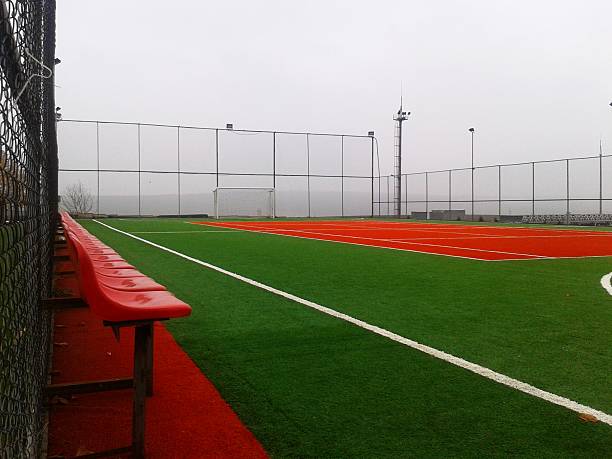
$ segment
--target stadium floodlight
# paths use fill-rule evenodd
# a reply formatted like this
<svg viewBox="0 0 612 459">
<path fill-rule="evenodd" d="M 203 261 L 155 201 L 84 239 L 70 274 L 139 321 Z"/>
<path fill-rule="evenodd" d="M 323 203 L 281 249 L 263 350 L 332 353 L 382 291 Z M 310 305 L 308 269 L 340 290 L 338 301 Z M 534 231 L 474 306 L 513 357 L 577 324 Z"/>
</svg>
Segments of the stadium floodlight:
<svg viewBox="0 0 612 459">
<path fill-rule="evenodd" d="M 226 125 L 226 129 L 229 130 L 233 130 L 233 123 L 227 123 Z"/>
<path fill-rule="evenodd" d="M 375 131 L 368 131 L 368 136 L 373 137 L 374 137 L 375 133 Z"/>
<path fill-rule="evenodd" d="M 276 218 L 275 188 L 253 187 L 218 187 L 213 190 L 214 200 L 214 216 L 216 219 L 223 218 L 242 217 L 259 218 Z"/>
</svg>

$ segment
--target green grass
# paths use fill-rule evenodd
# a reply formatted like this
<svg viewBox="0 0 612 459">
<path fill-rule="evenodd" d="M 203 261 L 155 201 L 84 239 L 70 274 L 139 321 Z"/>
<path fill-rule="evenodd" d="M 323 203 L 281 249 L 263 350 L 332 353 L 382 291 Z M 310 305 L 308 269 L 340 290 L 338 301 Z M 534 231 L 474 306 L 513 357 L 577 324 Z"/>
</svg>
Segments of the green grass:
<svg viewBox="0 0 612 459">
<path fill-rule="evenodd" d="M 575 413 L 512 390 L 361 329 L 154 248 L 88 221 L 83 225 L 194 308 L 192 317 L 167 323 L 173 335 L 273 456 L 353 457 L 460 456 L 605 457 L 612 446 L 612 428 L 601 424 L 583 424 Z M 611 376 L 612 301 L 599 285 L 600 276 L 612 270 L 612 258 L 486 262 L 261 234 L 234 231 L 230 234 L 138 234 L 144 238 L 342 312 L 608 413 L 612 412 Z M 206 226 L 190 226 L 177 219 L 104 220 L 123 231 L 206 231 Z"/>
</svg>

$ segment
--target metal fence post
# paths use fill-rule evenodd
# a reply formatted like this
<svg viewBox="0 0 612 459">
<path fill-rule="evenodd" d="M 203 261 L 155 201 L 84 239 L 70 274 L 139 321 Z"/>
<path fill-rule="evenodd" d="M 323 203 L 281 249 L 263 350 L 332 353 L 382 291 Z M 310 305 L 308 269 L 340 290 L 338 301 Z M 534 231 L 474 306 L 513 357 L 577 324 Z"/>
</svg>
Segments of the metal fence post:
<svg viewBox="0 0 612 459">
<path fill-rule="evenodd" d="M 602 155 L 600 151 L 599 160 L 599 214 L 602 215 L 603 213 L 603 172 Z"/>
<path fill-rule="evenodd" d="M 425 175 L 425 191 L 426 211 L 426 220 L 429 220 L 429 203 L 428 184 L 428 172 L 426 172 Z"/>
<path fill-rule="evenodd" d="M 342 134 L 341 139 L 341 215 L 343 218 L 344 214 L 344 137 Z"/>
<path fill-rule="evenodd" d="M 500 222 L 501 220 L 502 212 L 501 208 L 502 204 L 502 180 L 501 169 L 501 165 L 499 165 L 498 168 L 498 217 Z"/>
<path fill-rule="evenodd" d="M 387 178 L 387 216 L 390 216 L 390 202 L 391 198 L 390 197 L 389 176 L 385 177 Z"/>
<path fill-rule="evenodd" d="M 382 178 L 380 175 L 380 170 L 379 168 L 378 183 L 378 216 L 381 216 L 381 208 L 382 200 L 381 191 L 382 183 L 381 185 L 382 179 Z"/>
<path fill-rule="evenodd" d="M 309 135 L 307 132 L 306 136 L 307 152 L 307 188 L 308 210 L 308 216 L 310 219 L 311 215 L 311 205 L 310 184 L 310 152 L 309 139 Z"/>
<path fill-rule="evenodd" d="M 406 218 L 408 218 L 408 174 L 405 174 L 404 177 L 406 179 L 406 183 L 404 187 L 404 196 L 406 197 L 405 202 L 406 200 Z"/>
<path fill-rule="evenodd" d="M 566 159 L 566 224 L 569 225 L 570 221 L 570 178 L 569 163 L 569 159 Z"/>
<path fill-rule="evenodd" d="M 374 137 L 372 137 L 371 140 L 371 216 L 374 217 Z"/>
<path fill-rule="evenodd" d="M 99 126 L 99 122 L 96 122 L 96 143 L 97 173 L 97 208 L 96 212 L 99 216 L 100 212 L 100 149 Z"/>
<path fill-rule="evenodd" d="M 536 215 L 535 214 L 535 162 L 532 162 L 532 210 L 532 216 Z"/>
<path fill-rule="evenodd" d="M 180 155 L 180 126 L 177 126 L 177 179 L 178 201 L 178 216 L 181 217 L 181 178 Z"/>
<path fill-rule="evenodd" d="M 141 208 L 141 127 L 140 122 L 137 126 L 138 146 L 138 215 L 142 217 Z"/>
<path fill-rule="evenodd" d="M 218 189 L 219 185 L 219 129 L 215 129 L 215 142 L 216 168 L 216 186 Z"/>
<path fill-rule="evenodd" d="M 471 174 L 471 220 L 474 221 L 474 167 L 472 163 Z"/>
<path fill-rule="evenodd" d="M 452 207 L 452 170 L 448 170 L 449 175 L 448 178 L 448 203 L 449 215 L 449 219 L 451 219 Z"/>
<path fill-rule="evenodd" d="M 275 190 L 276 186 L 276 132 L 273 132 L 273 182 L 273 187 Z"/>
</svg>

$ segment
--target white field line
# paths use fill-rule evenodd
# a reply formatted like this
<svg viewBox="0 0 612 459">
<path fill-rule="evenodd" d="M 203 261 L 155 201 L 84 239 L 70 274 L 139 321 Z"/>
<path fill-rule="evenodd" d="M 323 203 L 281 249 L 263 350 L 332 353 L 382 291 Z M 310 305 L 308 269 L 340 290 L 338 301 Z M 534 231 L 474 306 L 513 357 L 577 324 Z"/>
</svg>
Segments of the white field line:
<svg viewBox="0 0 612 459">
<path fill-rule="evenodd" d="M 345 241 L 338 241 L 326 239 L 304 237 L 295 235 L 283 234 L 274 231 L 288 231 L 278 229 L 267 231 L 260 231 L 255 229 L 237 228 L 231 228 L 236 230 L 249 232 L 282 236 L 304 239 L 315 240 L 368 247 L 372 247 L 389 250 L 405 251 L 409 252 L 429 255 L 433 255 L 472 260 L 488 262 L 523 261 L 544 260 L 577 259 L 600 258 L 610 258 L 612 255 L 594 255 L 572 256 L 544 256 L 540 255 L 524 254 L 530 258 L 512 258 L 488 259 L 465 256 L 440 253 L 402 248 L 376 246 Z M 187 222 L 191 224 L 197 224 L 218 227 L 223 227 L 219 225 L 200 222 Z M 389 239 L 386 241 L 403 242 L 407 242 L 401 239 Z M 387 239 L 365 238 L 362 239 L 386 240 Z M 235 224 L 235 222 L 227 222 L 226 224 Z M 461 249 L 461 247 L 452 247 L 454 248 Z"/>
<path fill-rule="evenodd" d="M 600 282 L 603 288 L 611 295 L 612 295 L 612 272 L 610 273 L 605 275 L 601 278 Z"/>
<path fill-rule="evenodd" d="M 557 226 L 541 227 L 537 226 L 533 227 L 529 226 L 496 226 L 456 224 L 411 222 L 397 222 L 385 221 L 376 223 L 388 226 L 374 227 L 370 226 L 372 221 L 365 220 L 361 221 L 355 221 L 353 225 L 348 222 L 320 222 L 312 221 L 316 225 L 343 226 L 350 229 L 375 230 L 381 229 L 390 230 L 396 230 L 415 229 L 419 231 L 455 230 L 447 232 L 461 234 L 479 234 L 472 232 L 461 232 L 456 230 L 462 228 L 471 228 L 491 230 L 522 229 L 535 231 L 558 232 L 574 232 L 583 235 L 598 235 L 602 233 L 612 236 L 612 231 L 599 231 L 587 230 L 584 226 L 568 225 L 564 225 L 561 229 Z M 365 228 L 360 223 L 369 225 Z"/>
<path fill-rule="evenodd" d="M 323 231 L 346 230 L 373 231 L 378 231 L 382 230 L 389 231 L 425 231 L 440 232 L 440 230 L 449 230 L 447 231 L 442 231 L 446 234 L 475 235 L 481 234 L 484 236 L 490 236 L 490 233 L 463 232 L 454 230 L 455 228 L 446 227 L 440 228 L 421 228 L 395 227 L 375 227 L 369 226 L 365 228 L 357 225 L 353 226 L 345 225 L 336 225 L 328 224 L 333 228 L 316 228 L 316 226 L 327 226 L 325 225 L 313 224 L 316 230 Z M 249 226 L 253 228 L 265 227 L 266 225 L 270 225 L 270 223 L 264 223 L 260 224 L 250 224 Z M 273 223 L 270 228 L 275 230 L 298 231 L 290 228 L 275 228 Z M 241 224 L 237 222 L 227 222 L 227 224 Z M 200 222 L 193 222 L 197 224 L 203 224 Z"/>
<path fill-rule="evenodd" d="M 402 248 L 378 246 L 363 244 L 355 242 L 341 241 L 308 237 L 288 234 L 279 234 L 278 232 L 262 231 L 254 229 L 234 228 L 232 229 L 259 234 L 264 234 L 311 240 L 353 245 L 365 247 L 399 251 L 405 251 L 415 253 L 448 257 L 481 261 L 499 261 L 497 260 L 488 260 L 480 258 L 465 256 L 431 252 Z M 217 225 L 209 225 L 213 227 Z M 202 222 L 197 224 L 203 224 Z"/>
<path fill-rule="evenodd" d="M 337 234 L 333 234 L 304 230 L 279 229 L 269 228 L 263 228 L 257 227 L 251 230 L 250 229 L 238 228 L 243 230 L 285 236 L 294 236 L 284 234 L 278 232 L 281 231 L 295 233 L 299 233 L 307 235 L 314 235 L 345 238 L 363 240 L 390 242 L 396 242 L 402 244 L 408 244 L 444 248 L 448 248 L 467 251 L 502 254 L 506 255 L 525 256 L 531 258 L 547 258 L 549 257 L 538 255 L 485 249 L 469 248 L 457 246 L 414 242 L 408 242 L 396 239 L 373 238 L 358 236 L 352 236 Z M 302 236 L 303 238 L 310 239 L 321 240 L 331 242 L 345 242 L 313 237 Z M 240 226 L 238 223 L 233 226 Z M 431 253 L 429 252 L 418 252 L 421 253 Z M 450 257 L 451 255 L 442 254 Z"/>
<path fill-rule="evenodd" d="M 581 235 L 577 235 L 572 235 L 523 235 L 511 236 L 475 235 L 460 238 L 454 237 L 422 237 L 393 239 L 398 241 L 421 240 L 437 240 L 444 239 L 442 240 L 465 239 L 520 239 L 543 238 L 577 238 L 602 237 L 607 237 L 612 238 L 612 234 L 608 235 L 591 234 Z"/>
<path fill-rule="evenodd" d="M 217 230 L 195 231 L 135 231 L 131 234 L 174 234 L 197 233 L 240 233 L 240 231 L 228 229 L 226 230 Z"/>
<path fill-rule="evenodd" d="M 253 286 L 314 309 L 333 317 L 337 318 L 431 356 L 447 362 L 496 382 L 578 413 L 584 413 L 596 417 L 599 421 L 612 426 L 612 415 L 603 412 L 561 396 L 548 392 L 526 383 L 434 348 L 417 342 L 335 310 L 267 285 L 246 277 L 176 251 L 115 228 L 99 221 L 93 220 L 97 223 L 114 231 L 185 259 Z"/>
<path fill-rule="evenodd" d="M 456 227 L 448 226 L 443 226 L 434 228 L 430 227 L 409 227 L 413 224 L 405 224 L 405 227 L 399 227 L 395 226 L 391 227 L 376 227 L 370 226 L 366 227 L 343 225 L 329 225 L 336 228 L 315 228 L 324 231 L 343 230 L 376 231 L 384 230 L 391 231 L 439 232 L 445 234 L 454 234 L 470 236 L 474 238 L 547 238 L 547 237 L 554 238 L 587 237 L 593 236 L 598 237 L 612 237 L 612 232 L 601 231 L 597 232 L 591 231 L 583 231 L 565 230 L 541 228 L 526 228 L 526 229 L 560 233 L 567 233 L 558 235 L 525 235 L 520 233 L 516 235 L 497 235 L 490 233 L 483 233 L 463 231 L 457 231 Z M 465 226 L 469 228 L 492 229 L 508 229 L 505 227 Z M 298 231 L 290 228 L 274 228 L 273 230 Z M 259 225 L 248 225 L 255 228 L 262 227 L 271 223 L 262 223 Z M 238 222 L 226 222 L 230 225 Z M 443 238 L 433 237 L 430 239 L 441 239 Z M 510 227 L 510 229 L 518 227 Z M 199 222 L 193 222 L 197 223 L 203 224 Z M 316 227 L 318 225 L 312 224 Z M 273 228 L 274 224 L 270 227 Z"/>
</svg>

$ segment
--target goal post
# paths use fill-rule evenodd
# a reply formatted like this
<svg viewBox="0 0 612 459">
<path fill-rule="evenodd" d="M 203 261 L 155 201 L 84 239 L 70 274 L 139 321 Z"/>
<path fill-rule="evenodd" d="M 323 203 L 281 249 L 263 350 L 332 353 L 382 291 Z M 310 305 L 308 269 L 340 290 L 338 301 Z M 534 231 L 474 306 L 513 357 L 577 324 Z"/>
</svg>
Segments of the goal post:
<svg viewBox="0 0 612 459">
<path fill-rule="evenodd" d="M 213 190 L 214 202 L 214 216 L 216 219 L 223 218 L 240 217 L 276 218 L 275 204 L 275 188 L 251 187 L 218 187 Z"/>
</svg>

